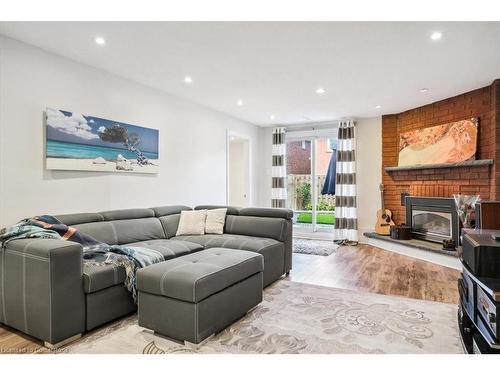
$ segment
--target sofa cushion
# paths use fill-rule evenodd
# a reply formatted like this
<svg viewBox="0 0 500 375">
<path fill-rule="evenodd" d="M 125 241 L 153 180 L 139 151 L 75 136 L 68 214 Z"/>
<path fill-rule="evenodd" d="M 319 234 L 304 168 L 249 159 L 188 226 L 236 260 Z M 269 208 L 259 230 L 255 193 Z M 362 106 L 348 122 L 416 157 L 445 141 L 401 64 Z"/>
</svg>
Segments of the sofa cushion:
<svg viewBox="0 0 500 375">
<path fill-rule="evenodd" d="M 279 241 L 284 241 L 287 235 L 287 220 L 282 218 L 262 217 L 226 215 L 225 233 L 249 236 L 255 236 L 268 238 L 272 238 Z"/>
<path fill-rule="evenodd" d="M 55 215 L 56 218 L 63 223 L 69 226 L 85 223 L 105 221 L 102 215 L 98 213 L 76 213 L 74 214 L 69 214 Z"/>
<path fill-rule="evenodd" d="M 124 244 L 155 239 L 165 239 L 165 233 L 162 224 L 158 218 L 153 217 L 151 218 L 144 218 L 108 221 L 78 224 L 73 226 L 82 232 L 91 236 L 99 241 L 109 244 L 109 245 Z"/>
<path fill-rule="evenodd" d="M 214 205 L 199 205 L 194 208 L 196 210 L 210 210 L 215 209 L 226 208 L 227 210 L 227 214 L 230 215 L 238 215 L 239 213 L 240 208 L 235 206 Z"/>
<path fill-rule="evenodd" d="M 88 294 L 117 285 L 123 284 L 126 278 L 125 268 L 111 265 L 95 266 L 89 266 L 84 264 L 83 269 L 83 282 L 84 292 Z"/>
<path fill-rule="evenodd" d="M 249 207 L 247 208 L 243 208 L 239 210 L 239 215 L 244 216 L 267 217 L 277 218 L 290 219 L 293 217 L 293 211 L 289 209 L 279 208 L 267 208 Z"/>
<path fill-rule="evenodd" d="M 149 266 L 138 271 L 137 278 L 137 287 L 140 292 L 164 296 L 188 302 L 198 302 L 226 288 L 255 274 L 263 271 L 263 256 L 251 252 L 217 248 L 213 248 Z M 139 304 L 141 297 L 139 294 Z"/>
<path fill-rule="evenodd" d="M 108 244 L 110 245 L 114 245 L 118 244 L 118 241 L 115 229 L 112 222 L 93 222 L 89 223 L 84 223 L 72 226 L 75 228 L 86 234 L 91 236 L 97 240 Z"/>
<path fill-rule="evenodd" d="M 282 245 L 282 243 L 273 239 L 267 238 L 228 234 L 218 235 L 214 235 L 206 234 L 208 235 L 194 236 L 177 236 L 171 239 L 176 240 L 194 242 L 202 245 L 206 248 L 212 248 L 217 247 L 252 251 L 256 252 L 260 252 L 264 249 L 276 245 Z"/>
<path fill-rule="evenodd" d="M 139 208 L 137 209 L 126 209 L 107 211 L 103 211 L 99 213 L 103 216 L 104 220 L 108 221 L 115 220 L 119 220 L 134 219 L 154 217 L 156 215 L 152 209 L 144 208 Z"/>
<path fill-rule="evenodd" d="M 150 208 L 154 211 L 156 217 L 169 216 L 167 215 L 179 214 L 184 210 L 192 210 L 192 208 L 188 206 L 180 205 L 174 205 L 170 206 L 162 206 L 154 207 Z"/>
<path fill-rule="evenodd" d="M 167 216 L 158 217 L 163 227 L 164 233 L 165 233 L 165 237 L 168 239 L 175 236 L 176 234 L 179 223 L 180 218 L 180 214 L 171 214 Z"/>
<path fill-rule="evenodd" d="M 155 240 L 151 240 L 138 242 L 127 244 L 127 246 L 131 246 L 142 247 L 155 250 L 159 252 L 163 255 L 165 260 L 171 259 L 204 249 L 204 247 L 200 244 L 187 241 L 180 241 L 172 240 L 159 239 Z"/>
<path fill-rule="evenodd" d="M 113 225 L 116 234 L 118 244 L 126 244 L 141 241 L 156 239 L 165 239 L 165 234 L 159 218 L 151 217 L 153 218 L 142 218 L 126 220 L 117 220 L 109 222 Z"/>
</svg>

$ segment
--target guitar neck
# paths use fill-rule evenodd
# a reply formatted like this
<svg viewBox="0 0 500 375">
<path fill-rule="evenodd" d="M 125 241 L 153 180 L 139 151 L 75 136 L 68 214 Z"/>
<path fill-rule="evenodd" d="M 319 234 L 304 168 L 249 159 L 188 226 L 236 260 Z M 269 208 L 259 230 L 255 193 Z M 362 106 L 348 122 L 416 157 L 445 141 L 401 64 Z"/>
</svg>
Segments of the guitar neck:
<svg viewBox="0 0 500 375">
<path fill-rule="evenodd" d="M 384 199 L 384 191 L 382 190 L 380 191 L 381 199 L 381 208 L 383 212 L 385 210 Z"/>
</svg>

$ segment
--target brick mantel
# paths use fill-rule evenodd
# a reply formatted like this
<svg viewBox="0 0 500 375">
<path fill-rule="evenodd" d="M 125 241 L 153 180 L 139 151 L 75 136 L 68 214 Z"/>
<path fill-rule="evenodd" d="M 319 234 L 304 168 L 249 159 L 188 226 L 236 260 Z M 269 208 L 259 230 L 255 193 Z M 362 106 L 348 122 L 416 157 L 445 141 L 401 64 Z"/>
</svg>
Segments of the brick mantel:
<svg viewBox="0 0 500 375">
<path fill-rule="evenodd" d="M 402 223 L 405 219 L 405 211 L 401 203 L 401 193 L 408 193 L 412 195 L 442 197 L 451 197 L 458 192 L 466 194 L 479 193 L 482 199 L 491 199 L 500 200 L 500 191 L 497 187 L 500 180 L 500 169 L 496 172 L 496 166 L 500 160 L 500 80 L 496 80 L 489 86 L 485 87 L 421 107 L 396 114 L 382 116 L 382 182 L 385 188 L 384 202 L 385 207 L 393 211 L 395 223 Z M 479 117 L 478 147 L 476 159 L 493 159 L 493 165 L 477 165 L 451 168 L 403 170 L 387 172 L 384 168 L 397 166 L 399 134 L 403 132 L 470 118 Z"/>
</svg>

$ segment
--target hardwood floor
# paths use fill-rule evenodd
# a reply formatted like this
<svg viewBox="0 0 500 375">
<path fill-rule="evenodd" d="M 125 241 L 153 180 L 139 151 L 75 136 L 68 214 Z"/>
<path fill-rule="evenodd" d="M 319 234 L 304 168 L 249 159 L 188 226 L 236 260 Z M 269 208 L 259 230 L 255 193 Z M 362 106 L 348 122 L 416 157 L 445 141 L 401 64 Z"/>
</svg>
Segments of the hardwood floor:
<svg viewBox="0 0 500 375">
<path fill-rule="evenodd" d="M 23 333 L 0 324 L 0 354 L 23 354 L 46 353 L 51 352 L 43 346 L 43 342 L 26 335 Z"/>
<path fill-rule="evenodd" d="M 420 299 L 457 304 L 458 300 L 457 280 L 459 276 L 459 271 L 384 250 L 368 245 L 359 245 L 355 247 L 349 246 L 342 246 L 329 256 L 319 256 L 293 253 L 293 269 L 288 279 L 294 281 L 317 284 L 326 286 Z M 0 353 L 7 353 L 14 354 L 18 353 L 49 352 L 43 346 L 43 343 L 10 328 L 0 325 Z"/>
<path fill-rule="evenodd" d="M 301 254 L 293 254 L 293 269 L 288 279 L 294 281 L 317 284 L 326 286 L 420 299 L 449 303 L 458 303 L 458 293 L 457 282 L 460 272 L 454 269 L 442 266 L 384 250 L 368 245 L 361 244 L 357 246 L 342 246 L 329 256 L 321 256 Z"/>
</svg>

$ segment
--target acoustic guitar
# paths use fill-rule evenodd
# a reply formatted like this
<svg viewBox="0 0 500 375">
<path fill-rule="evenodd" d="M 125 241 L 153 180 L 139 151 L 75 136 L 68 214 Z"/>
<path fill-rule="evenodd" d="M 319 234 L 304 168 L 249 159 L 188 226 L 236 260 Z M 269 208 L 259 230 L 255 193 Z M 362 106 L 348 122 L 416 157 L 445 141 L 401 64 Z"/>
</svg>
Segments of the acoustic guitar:
<svg viewBox="0 0 500 375">
<path fill-rule="evenodd" d="M 381 200 L 381 209 L 378 210 L 376 215 L 377 219 L 375 226 L 375 232 L 380 235 L 389 235 L 391 226 L 395 225 L 392 219 L 392 212 L 384 207 L 384 188 L 383 184 L 380 184 Z"/>
</svg>

